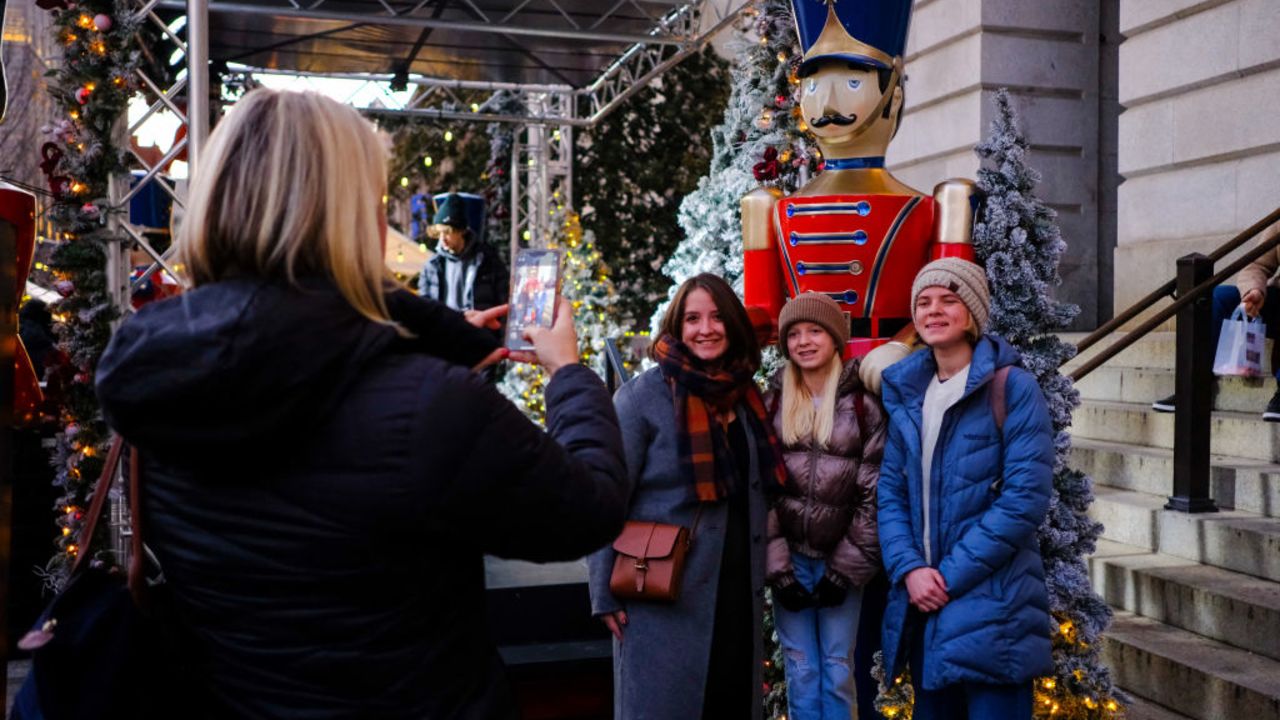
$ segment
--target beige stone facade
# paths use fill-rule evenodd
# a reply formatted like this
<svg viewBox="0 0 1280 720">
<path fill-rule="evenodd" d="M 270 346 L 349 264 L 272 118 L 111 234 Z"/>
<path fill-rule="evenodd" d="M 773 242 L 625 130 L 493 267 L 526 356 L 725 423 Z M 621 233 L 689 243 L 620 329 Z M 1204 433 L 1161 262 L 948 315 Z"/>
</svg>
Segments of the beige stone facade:
<svg viewBox="0 0 1280 720">
<path fill-rule="evenodd" d="M 902 130 L 890 149 L 889 164 L 904 181 L 925 190 L 949 176 L 973 177 L 979 164 L 971 149 L 989 133 L 992 92 L 1003 86 L 1012 91 L 1032 147 L 1030 163 L 1044 174 L 1040 196 L 1058 211 L 1069 250 L 1063 262 L 1061 296 L 1083 307 L 1078 329 L 1094 327 L 1174 275 L 1176 258 L 1191 251 L 1207 252 L 1280 205 L 1280 1 L 1269 0 L 917 0 L 907 55 L 907 103 Z"/>
<path fill-rule="evenodd" d="M 975 177 L 980 163 L 972 148 L 987 136 L 993 112 L 992 97 L 996 90 L 1006 86 L 1012 93 L 1031 146 L 1030 163 L 1044 175 L 1039 194 L 1057 212 L 1069 249 L 1062 265 L 1063 297 L 1082 306 L 1081 327 L 1095 326 L 1100 315 L 1111 312 L 1107 296 L 1097 292 L 1105 269 L 1099 263 L 1100 60 L 1100 10 L 1093 0 L 1056 0 L 1049 2 L 1018 0 L 917 0 L 907 51 L 906 103 L 901 131 L 891 146 L 887 161 L 897 176 L 925 192 L 947 177 Z"/>
<path fill-rule="evenodd" d="M 40 127 L 49 123 L 53 112 L 52 102 L 47 93 L 44 74 L 48 68 L 44 60 L 51 52 L 48 13 L 31 2 L 8 2 L 5 9 L 2 51 L 8 91 L 8 105 L 4 120 L 0 125 L 0 174 L 28 184 L 43 185 L 44 180 L 39 169 L 39 150 L 45 139 L 40 133 Z"/>
<path fill-rule="evenodd" d="M 1126 38 L 1120 48 L 1120 101 L 1125 109 L 1119 120 L 1119 172 L 1125 180 L 1119 189 L 1118 242 L 1116 253 L 1116 296 L 1117 306 L 1128 304 L 1174 273 L 1176 258 L 1190 252 L 1209 252 L 1280 205 L 1280 3 L 1275 0 L 1236 0 L 1211 2 L 1183 0 L 1121 0 L 1120 29 Z"/>
</svg>

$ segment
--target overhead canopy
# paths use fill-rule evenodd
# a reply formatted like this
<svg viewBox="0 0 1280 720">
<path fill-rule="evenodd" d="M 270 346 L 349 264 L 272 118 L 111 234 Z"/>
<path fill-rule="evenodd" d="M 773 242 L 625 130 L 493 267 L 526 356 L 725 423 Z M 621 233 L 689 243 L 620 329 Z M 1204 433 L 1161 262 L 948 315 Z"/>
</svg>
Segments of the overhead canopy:
<svg viewBox="0 0 1280 720">
<path fill-rule="evenodd" d="M 585 87 L 601 76 L 607 67 L 635 45 L 688 45 L 697 29 L 671 19 L 674 13 L 700 10 L 701 0 L 309 0 L 209 0 L 209 60 L 308 74 L 346 73 L 409 74 L 458 80 Z M 161 8 L 186 9 L 186 0 L 161 0 Z"/>
<path fill-rule="evenodd" d="M 393 228 L 389 227 L 384 256 L 386 264 L 393 272 L 406 276 L 415 275 L 420 272 L 428 259 L 432 256 L 431 252 Z"/>
</svg>

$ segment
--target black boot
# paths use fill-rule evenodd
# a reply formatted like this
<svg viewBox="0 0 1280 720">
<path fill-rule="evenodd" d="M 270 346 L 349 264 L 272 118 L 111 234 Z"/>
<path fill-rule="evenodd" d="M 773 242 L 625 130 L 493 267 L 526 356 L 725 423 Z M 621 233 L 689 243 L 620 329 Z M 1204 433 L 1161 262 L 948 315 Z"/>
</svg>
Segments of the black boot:
<svg viewBox="0 0 1280 720">
<path fill-rule="evenodd" d="M 1276 392 L 1272 397 L 1268 403 L 1262 415 L 1263 419 L 1270 422 L 1280 422 L 1280 388 Z"/>
</svg>

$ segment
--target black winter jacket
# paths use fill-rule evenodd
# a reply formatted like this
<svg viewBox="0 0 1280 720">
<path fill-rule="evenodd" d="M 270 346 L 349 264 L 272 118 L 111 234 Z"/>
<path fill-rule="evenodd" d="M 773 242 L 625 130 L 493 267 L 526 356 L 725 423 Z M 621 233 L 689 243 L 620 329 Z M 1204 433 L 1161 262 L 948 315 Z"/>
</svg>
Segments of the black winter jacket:
<svg viewBox="0 0 1280 720">
<path fill-rule="evenodd" d="M 516 711 L 484 614 L 483 553 L 541 561 L 578 558 L 617 537 L 630 493 L 616 416 L 604 385 L 589 369 L 571 365 L 558 372 L 547 387 L 548 433 L 543 433 L 492 388 L 464 368 L 424 354 L 442 336 L 458 339 L 459 361 L 474 363 L 492 349 L 453 314 L 406 294 L 391 304 L 397 316 L 414 316 L 424 339 L 411 343 L 357 315 L 328 284 L 313 281 L 304 292 L 260 281 L 236 280 L 204 286 L 177 298 L 147 306 L 115 334 L 98 370 L 98 390 L 108 421 L 143 455 L 144 536 L 163 566 L 202 684 L 194 705 L 207 707 L 211 718 L 508 718 Z"/>
</svg>

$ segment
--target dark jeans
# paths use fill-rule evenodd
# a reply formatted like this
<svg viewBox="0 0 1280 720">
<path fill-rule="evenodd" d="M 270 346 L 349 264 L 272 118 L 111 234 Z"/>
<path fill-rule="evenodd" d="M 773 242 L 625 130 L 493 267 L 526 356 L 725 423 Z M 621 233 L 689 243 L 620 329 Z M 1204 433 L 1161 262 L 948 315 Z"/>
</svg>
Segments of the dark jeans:
<svg viewBox="0 0 1280 720">
<path fill-rule="evenodd" d="M 854 680 L 857 709 L 859 720 L 878 720 L 881 716 L 875 711 L 874 703 L 878 690 L 878 683 L 871 675 L 874 654 L 881 650 L 881 632 L 889 586 L 885 572 L 880 572 L 864 587 L 854 661 Z"/>
<path fill-rule="evenodd" d="M 918 684 L 928 660 L 923 650 L 924 621 L 922 617 L 913 630 L 911 648 L 911 662 L 912 676 L 917 681 L 913 717 L 917 720 L 1031 720 L 1033 707 L 1033 688 L 1031 682 L 1013 685 L 962 682 L 931 691 L 922 689 Z"/>
<path fill-rule="evenodd" d="M 1214 289 L 1212 304 L 1212 340 L 1211 347 L 1216 351 L 1221 333 L 1223 322 L 1229 319 L 1241 302 L 1241 294 L 1238 288 L 1232 285 L 1220 285 Z M 1260 315 L 1267 328 L 1267 336 L 1274 340 L 1280 337 L 1280 289 L 1268 285 L 1263 306 Z M 1280 381 L 1280 368 L 1273 362 L 1273 373 Z"/>
</svg>

